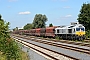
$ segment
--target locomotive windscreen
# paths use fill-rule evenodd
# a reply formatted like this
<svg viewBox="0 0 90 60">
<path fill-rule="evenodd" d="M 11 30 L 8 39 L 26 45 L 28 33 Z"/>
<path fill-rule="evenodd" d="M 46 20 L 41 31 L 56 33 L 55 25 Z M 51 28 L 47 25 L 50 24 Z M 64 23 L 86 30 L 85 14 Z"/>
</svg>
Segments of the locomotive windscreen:
<svg viewBox="0 0 90 60">
<path fill-rule="evenodd" d="M 80 31 L 80 30 L 81 29 L 81 31 L 86 31 L 85 30 L 84 28 L 77 28 L 76 27 L 76 31 Z"/>
</svg>

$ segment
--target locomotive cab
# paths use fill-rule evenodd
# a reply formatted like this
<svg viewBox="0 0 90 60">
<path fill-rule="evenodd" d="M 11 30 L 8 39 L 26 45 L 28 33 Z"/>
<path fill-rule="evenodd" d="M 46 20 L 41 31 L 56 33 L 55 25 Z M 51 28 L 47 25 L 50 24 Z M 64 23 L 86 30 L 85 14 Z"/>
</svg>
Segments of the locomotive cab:
<svg viewBox="0 0 90 60">
<path fill-rule="evenodd" d="M 85 28 L 76 28 L 76 35 L 80 36 L 85 35 Z"/>
<path fill-rule="evenodd" d="M 80 40 L 84 40 L 85 38 L 85 27 L 82 25 L 78 25 L 80 26 L 76 27 L 76 31 L 75 34 L 77 39 Z"/>
</svg>

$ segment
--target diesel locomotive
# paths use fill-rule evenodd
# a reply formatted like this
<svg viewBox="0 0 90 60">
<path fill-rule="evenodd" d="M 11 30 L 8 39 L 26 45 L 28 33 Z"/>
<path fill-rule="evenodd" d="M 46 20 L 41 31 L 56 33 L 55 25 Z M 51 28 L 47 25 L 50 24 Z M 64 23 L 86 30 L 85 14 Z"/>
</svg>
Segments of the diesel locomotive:
<svg viewBox="0 0 90 60">
<path fill-rule="evenodd" d="M 55 35 L 63 39 L 67 39 L 80 40 L 84 40 L 85 38 L 85 27 L 81 24 L 80 24 L 77 22 L 72 22 L 71 25 L 67 26 L 64 26 L 55 28 Z"/>
</svg>

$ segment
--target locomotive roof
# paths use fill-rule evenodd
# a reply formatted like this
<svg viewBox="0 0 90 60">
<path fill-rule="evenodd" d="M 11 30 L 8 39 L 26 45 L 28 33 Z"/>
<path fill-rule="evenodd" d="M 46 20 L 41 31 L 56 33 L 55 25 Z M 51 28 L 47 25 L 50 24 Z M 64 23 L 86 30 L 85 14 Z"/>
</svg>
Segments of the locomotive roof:
<svg viewBox="0 0 90 60">
<path fill-rule="evenodd" d="M 77 24 L 75 25 L 71 25 L 62 27 L 58 27 L 55 29 L 70 29 L 78 27 L 81 27 L 86 28 L 81 24 Z"/>
</svg>

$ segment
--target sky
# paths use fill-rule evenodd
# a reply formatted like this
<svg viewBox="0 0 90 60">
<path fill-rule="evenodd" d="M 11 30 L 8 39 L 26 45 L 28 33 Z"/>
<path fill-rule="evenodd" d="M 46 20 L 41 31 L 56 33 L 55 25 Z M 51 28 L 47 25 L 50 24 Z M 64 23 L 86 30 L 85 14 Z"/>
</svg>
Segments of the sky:
<svg viewBox="0 0 90 60">
<path fill-rule="evenodd" d="M 81 7 L 83 4 L 84 3 L 90 3 L 90 0 L 0 0 L 0 14 L 2 15 L 2 19 L 6 21 L 6 22 L 10 22 L 10 29 L 12 29 L 16 27 L 22 28 L 22 27 L 28 23 L 32 23 L 36 14 L 38 14 L 47 15 L 45 16 L 49 19 L 48 20 L 46 23 L 47 27 L 51 22 L 54 26 L 66 25 L 70 25 L 70 22 L 77 22 L 78 15 L 80 12 Z"/>
</svg>

